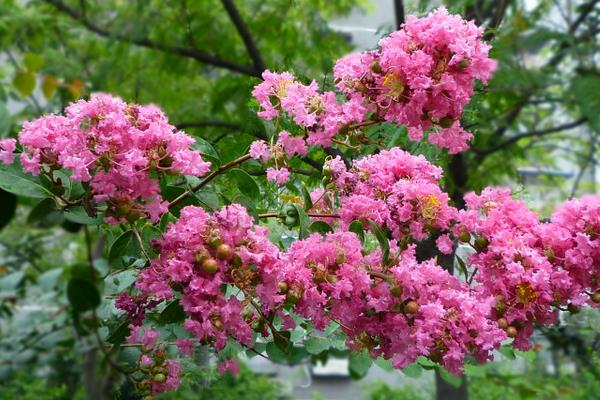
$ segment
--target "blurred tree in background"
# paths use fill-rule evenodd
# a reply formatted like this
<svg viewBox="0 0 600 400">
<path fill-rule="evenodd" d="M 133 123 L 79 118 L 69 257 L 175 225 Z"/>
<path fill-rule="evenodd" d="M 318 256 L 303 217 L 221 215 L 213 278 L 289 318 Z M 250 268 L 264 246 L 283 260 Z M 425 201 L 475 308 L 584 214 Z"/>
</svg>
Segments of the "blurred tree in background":
<svg viewBox="0 0 600 400">
<path fill-rule="evenodd" d="M 97 91 L 114 93 L 131 102 L 158 104 L 175 124 L 197 136 L 204 152 L 218 165 L 243 153 L 251 141 L 264 137 L 264 128 L 249 104 L 252 90 L 264 69 L 289 70 L 309 81 L 330 72 L 335 59 L 352 50 L 345 37 L 331 30 L 326 21 L 370 2 L 349 0 L 192 1 L 81 1 L 55 0 L 31 1 L 5 0 L 0 5 L 0 138 L 17 135 L 22 121 L 44 113 L 59 111 L 69 102 Z M 476 134 L 472 151 L 454 156 L 435 154 L 436 163 L 448 166 L 447 189 L 458 206 L 465 193 L 490 184 L 519 179 L 518 167 L 533 166 L 540 170 L 559 169 L 565 159 L 580 166 L 573 180 L 551 175 L 541 177 L 562 192 L 560 200 L 580 192 L 597 190 L 593 178 L 600 127 L 600 72 L 597 65 L 600 1 L 545 0 L 541 1 L 466 0 L 445 2 L 450 9 L 488 28 L 486 37 L 493 45 L 492 57 L 499 61 L 499 69 L 489 86 L 475 96 L 465 117 L 465 125 Z M 76 220 L 66 218 L 44 202 L 36 204 L 1 190 L 0 241 L 1 248 L 0 297 L 0 380 L 24 365 L 37 365 L 54 383 L 68 386 L 56 396 L 73 397 L 80 377 L 90 393 L 109 393 L 115 376 L 107 373 L 99 381 L 93 372 L 109 360 L 91 342 L 72 353 L 79 334 L 73 328 L 65 292 L 65 280 L 79 274 L 86 256 L 84 234 Z M 572 357 L 583 368 L 594 368 L 592 345 L 599 342 L 597 325 L 595 330 L 573 329 L 567 333 L 552 329 L 544 332 L 558 353 Z M 311 172 L 319 169 L 326 153 L 318 149 L 293 165 L 312 182 Z M 437 6 L 439 1 L 395 1 L 398 16 L 425 12 Z M 438 376 L 439 396 L 466 396 L 466 385 L 456 389 Z M 243 195 L 234 181 L 219 180 L 216 190 L 232 197 Z M 402 128 L 389 133 L 410 148 Z M 259 176 L 265 173 L 257 166 L 249 172 Z M 114 285 L 125 287 L 132 282 L 121 281 Z M 541 211 L 551 210 L 550 200 Z M 331 85 L 330 79 L 319 83 Z"/>
</svg>

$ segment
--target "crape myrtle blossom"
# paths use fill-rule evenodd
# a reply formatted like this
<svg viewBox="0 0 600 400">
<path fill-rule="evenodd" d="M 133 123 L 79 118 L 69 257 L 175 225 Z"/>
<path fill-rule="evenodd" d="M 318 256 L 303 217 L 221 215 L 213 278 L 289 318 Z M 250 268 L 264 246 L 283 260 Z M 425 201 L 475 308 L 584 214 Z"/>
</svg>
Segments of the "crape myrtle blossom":
<svg viewBox="0 0 600 400">
<path fill-rule="evenodd" d="M 473 93 L 475 80 L 487 83 L 497 64 L 487 56 L 491 47 L 483 41 L 483 29 L 457 15 L 450 15 L 445 8 L 441 7 L 424 18 L 409 17 L 401 29 L 382 39 L 377 50 L 351 54 L 338 60 L 333 70 L 336 86 L 345 96 L 340 102 L 333 91 L 321 92 L 315 80 L 306 85 L 301 83 L 289 72 L 278 73 L 267 71 L 262 74 L 263 81 L 254 88 L 253 95 L 259 103 L 258 117 L 268 120 L 279 118 L 284 114 L 306 132 L 306 142 L 311 145 L 330 146 L 333 138 L 340 133 L 345 134 L 361 126 L 384 121 L 405 125 L 411 140 L 420 141 L 426 132 L 429 142 L 454 154 L 466 150 L 473 135 L 463 129 L 459 121 Z"/>
<path fill-rule="evenodd" d="M 8 139 L 4 139 L 0 140 L 0 162 L 6 164 L 10 164 L 14 162 L 16 145 L 16 140 L 10 138 Z"/>
<path fill-rule="evenodd" d="M 545 224 L 543 239 L 546 253 L 550 262 L 557 267 L 560 267 L 567 271 L 575 287 L 574 292 L 587 294 L 574 304 L 582 305 L 584 298 L 591 306 L 600 307 L 600 194 L 583 196 L 579 199 L 570 200 L 561 205 L 553 215 L 549 224 Z"/>
<path fill-rule="evenodd" d="M 86 183 L 90 187 L 94 202 L 107 204 L 106 219 L 111 222 L 133 221 L 145 215 L 155 222 L 167 211 L 167 203 L 161 198 L 158 182 L 152 175 L 181 174 L 199 176 L 207 173 L 211 164 L 201 159 L 200 154 L 188 148 L 195 142 L 193 138 L 175 129 L 160 109 L 153 105 L 143 105 L 128 104 L 119 98 L 97 92 L 88 100 L 81 100 L 67 106 L 65 115 L 47 115 L 24 124 L 19 136 L 19 142 L 23 147 L 21 162 L 25 171 L 32 174 L 51 174 L 52 170 L 62 168 L 70 172 L 70 179 Z M 14 150 L 14 143 L 9 140 L 1 143 L 0 159 L 5 163 L 14 161 L 9 154 Z"/>
<path fill-rule="evenodd" d="M 441 190 L 439 184 L 442 174 L 442 170 L 428 162 L 423 156 L 415 156 L 398 148 L 393 148 L 355 161 L 352 167 L 349 171 L 339 159 L 332 159 L 326 163 L 326 168 L 340 195 L 342 225 L 346 227 L 354 220 L 367 222 L 372 221 L 389 229 L 392 233 L 392 237 L 400 243 L 408 243 L 412 241 L 420 241 L 433 234 L 447 229 L 456 215 L 456 209 L 449 205 L 449 196 Z M 448 245 L 445 241 L 442 245 L 447 253 Z"/>
<path fill-rule="evenodd" d="M 550 254 L 543 245 L 544 237 L 555 229 L 550 225 L 541 223 L 538 215 L 528 209 L 523 202 L 512 199 L 510 189 L 498 188 L 487 188 L 479 195 L 472 193 L 465 196 L 467 209 L 459 211 L 457 223 L 453 228 L 454 235 L 469 243 L 471 234 L 476 236 L 472 244 L 476 251 L 467 259 L 470 264 L 478 269 L 473 279 L 480 284 L 475 289 L 485 296 L 494 296 L 496 302 L 492 316 L 510 337 L 515 337 L 514 346 L 525 351 L 531 347 L 529 340 L 534 328 L 534 324 L 551 325 L 556 321 L 558 313 L 557 307 L 564 305 L 581 305 L 581 292 L 577 290 L 567 270 L 561 266 L 552 264 Z"/>
</svg>

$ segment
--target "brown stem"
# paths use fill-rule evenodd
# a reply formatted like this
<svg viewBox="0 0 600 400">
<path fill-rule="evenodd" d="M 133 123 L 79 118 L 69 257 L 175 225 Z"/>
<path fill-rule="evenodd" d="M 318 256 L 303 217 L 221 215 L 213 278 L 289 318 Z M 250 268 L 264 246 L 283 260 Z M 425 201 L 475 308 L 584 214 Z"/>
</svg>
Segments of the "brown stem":
<svg viewBox="0 0 600 400">
<path fill-rule="evenodd" d="M 340 215 L 336 214 L 318 213 L 307 213 L 307 216 L 315 218 L 340 218 Z M 259 218 L 274 218 L 281 217 L 281 213 L 279 212 L 266 212 L 268 213 L 263 213 L 258 215 Z"/>
<path fill-rule="evenodd" d="M 207 184 L 211 181 L 216 177 L 225 171 L 250 159 L 251 159 L 250 153 L 240 157 L 227 163 L 220 166 L 215 170 L 208 175 L 199 183 L 190 190 L 182 194 L 169 203 L 169 208 L 177 204 L 189 196 L 194 192 L 198 190 Z"/>
</svg>

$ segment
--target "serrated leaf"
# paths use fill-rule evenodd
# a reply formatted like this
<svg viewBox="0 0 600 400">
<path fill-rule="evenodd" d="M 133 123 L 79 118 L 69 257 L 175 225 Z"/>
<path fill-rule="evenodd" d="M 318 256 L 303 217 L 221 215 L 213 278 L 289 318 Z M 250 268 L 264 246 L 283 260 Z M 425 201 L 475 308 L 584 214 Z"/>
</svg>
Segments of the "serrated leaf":
<svg viewBox="0 0 600 400">
<path fill-rule="evenodd" d="M 13 84 L 21 96 L 25 97 L 30 95 L 35 88 L 36 84 L 36 78 L 33 73 L 29 72 L 19 71 L 21 72 L 17 72 L 13 80 Z"/>
<path fill-rule="evenodd" d="M 254 178 L 250 176 L 247 172 L 239 168 L 235 168 L 230 170 L 228 174 L 232 179 L 235 183 L 240 192 L 245 196 L 253 200 L 260 200 L 260 190 Z"/>
<path fill-rule="evenodd" d="M 74 311 L 79 313 L 93 309 L 99 305 L 101 301 L 100 295 L 97 288 L 91 281 L 80 278 L 72 278 L 69 282 L 67 288 L 67 297 Z"/>
</svg>

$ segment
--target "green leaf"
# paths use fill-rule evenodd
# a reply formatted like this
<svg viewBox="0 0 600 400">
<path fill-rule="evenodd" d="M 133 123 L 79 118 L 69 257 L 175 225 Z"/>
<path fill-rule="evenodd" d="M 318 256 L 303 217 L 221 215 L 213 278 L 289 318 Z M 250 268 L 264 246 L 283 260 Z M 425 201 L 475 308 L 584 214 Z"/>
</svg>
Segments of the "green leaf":
<svg viewBox="0 0 600 400">
<path fill-rule="evenodd" d="M 464 368 L 465 372 L 466 375 L 470 377 L 484 377 L 486 374 L 486 370 L 485 366 L 481 365 L 469 364 L 465 364 Z"/>
<path fill-rule="evenodd" d="M 139 256 L 139 250 L 137 245 L 134 241 L 134 235 L 132 231 L 128 230 L 120 235 L 112 244 L 109 250 L 108 255 L 108 260 L 109 264 L 114 265 L 120 266 L 127 265 L 127 263 L 122 263 L 124 257 L 128 256 L 136 258 L 135 257 Z"/>
<path fill-rule="evenodd" d="M 372 231 L 375 235 L 380 245 L 382 252 L 382 260 L 385 265 L 389 260 L 389 244 L 387 236 L 381 228 L 376 224 L 372 221 L 370 221 L 370 227 Z"/>
<path fill-rule="evenodd" d="M 80 206 L 70 207 L 64 214 L 65 219 L 79 224 L 90 225 L 101 225 L 104 219 L 100 216 L 93 218 L 88 215 L 84 208 Z"/>
<path fill-rule="evenodd" d="M 274 343 L 283 353 L 288 354 L 292 344 L 291 343 L 290 339 L 291 333 L 288 331 L 278 331 L 273 334 Z"/>
<path fill-rule="evenodd" d="M 5 291 L 11 291 L 16 289 L 21 283 L 25 276 L 24 272 L 20 271 L 12 273 L 0 278 L 0 292 Z"/>
<path fill-rule="evenodd" d="M 203 158 L 205 158 L 209 161 L 213 162 L 220 163 L 220 156 L 212 145 L 207 141 L 201 137 L 195 136 L 195 143 L 190 147 L 194 150 L 198 151 L 202 154 Z"/>
<path fill-rule="evenodd" d="M 274 362 L 282 362 L 287 361 L 287 355 L 273 342 L 269 342 L 266 346 L 266 352 L 269 358 Z"/>
<path fill-rule="evenodd" d="M 314 221 L 309 227 L 309 231 L 314 233 L 318 233 L 325 234 L 331 232 L 333 232 L 333 228 L 328 224 L 323 221 Z"/>
<path fill-rule="evenodd" d="M 0 102 L 0 138 L 4 138 L 9 136 L 12 123 L 10 114 L 4 102 Z"/>
<path fill-rule="evenodd" d="M 70 304 L 75 312 L 84 312 L 96 308 L 101 302 L 100 294 L 94 284 L 88 280 L 80 278 L 72 278 L 69 282 L 67 288 L 67 296 Z"/>
<path fill-rule="evenodd" d="M 230 170 L 228 174 L 232 179 L 236 185 L 239 191 L 244 195 L 253 200 L 259 200 L 261 196 L 259 188 L 253 177 L 250 176 L 247 172 L 239 168 L 235 168 Z"/>
<path fill-rule="evenodd" d="M 35 227 L 42 228 L 49 228 L 60 224 L 63 220 L 63 213 L 56 208 L 56 204 L 54 200 L 47 197 L 37 204 L 30 212 L 27 218 L 27 223 Z"/>
<path fill-rule="evenodd" d="M 17 197 L 12 193 L 6 191 L 0 188 L 0 208 L 2 211 L 0 214 L 0 230 L 10 223 L 14 216 L 16 211 L 17 203 Z"/>
<path fill-rule="evenodd" d="M 34 73 L 39 71 L 42 67 L 44 63 L 44 62 L 43 58 L 36 54 L 27 52 L 29 53 L 24 53 L 23 59 L 23 63 L 29 72 L 33 72 Z"/>
<path fill-rule="evenodd" d="M 351 352 L 349 358 L 349 370 L 350 374 L 353 379 L 360 379 L 366 375 L 369 369 L 372 364 L 372 359 L 366 351 L 359 352 Z"/>
<path fill-rule="evenodd" d="M 516 359 L 516 356 L 514 351 L 511 345 L 502 345 L 498 350 L 500 353 L 509 359 Z"/>
<path fill-rule="evenodd" d="M 328 349 L 330 344 L 328 340 L 324 337 L 312 337 L 305 341 L 305 345 L 306 351 L 310 354 L 316 355 Z"/>
<path fill-rule="evenodd" d="M 391 360 L 387 359 L 385 359 L 382 357 L 378 357 L 374 362 L 377 366 L 384 370 L 389 372 L 394 370 Z"/>
<path fill-rule="evenodd" d="M 110 343 L 114 345 L 118 345 L 124 342 L 126 337 L 130 335 L 130 327 L 129 329 L 130 319 L 126 319 L 116 325 L 113 329 L 109 329 L 109 333 L 106 342 Z"/>
<path fill-rule="evenodd" d="M 179 303 L 179 300 L 173 300 L 167 305 L 159 315 L 158 319 L 161 324 L 180 323 L 184 321 L 186 317 L 186 313 L 185 312 Z"/>
<path fill-rule="evenodd" d="M 448 372 L 445 368 L 439 366 L 438 370 L 441 378 L 449 384 L 454 387 L 460 387 L 462 381 L 461 377 L 455 376 Z"/>
<path fill-rule="evenodd" d="M 21 71 L 16 74 L 13 80 L 13 84 L 19 93 L 24 97 L 28 96 L 32 93 L 35 88 L 36 82 L 36 78 L 34 74 L 30 72 L 25 72 Z"/>
<path fill-rule="evenodd" d="M 309 234 L 309 227 L 311 223 L 311 221 L 307 214 L 302 206 L 296 204 L 292 205 L 295 207 L 298 213 L 299 227 L 299 238 L 301 239 L 305 239 Z"/>
<path fill-rule="evenodd" d="M 304 203 L 304 208 L 305 210 L 309 210 L 313 208 L 313 203 L 309 192 L 305 186 L 301 184 L 301 191 Z"/>
<path fill-rule="evenodd" d="M 600 108 L 600 98 L 598 94 L 600 91 L 600 77 L 593 75 L 582 75 L 575 78 L 572 83 L 571 89 L 575 102 L 578 104 L 582 114 L 588 119 L 591 127 L 598 132 L 600 132 L 600 113 L 597 112 Z"/>
<path fill-rule="evenodd" d="M 361 242 L 364 242 L 364 229 L 363 225 L 360 221 L 356 220 L 352 221 L 348 228 L 349 231 L 354 233 L 360 238 Z"/>
<path fill-rule="evenodd" d="M 0 188 L 17 195 L 26 197 L 39 198 L 51 197 L 52 193 L 43 186 L 37 177 L 24 173 L 17 159 L 12 165 L 6 165 L 0 162 Z"/>
<path fill-rule="evenodd" d="M 421 376 L 422 375 L 423 367 L 417 363 L 412 363 L 402 369 L 402 372 L 407 376 L 413 378 L 417 378 Z"/>
</svg>

